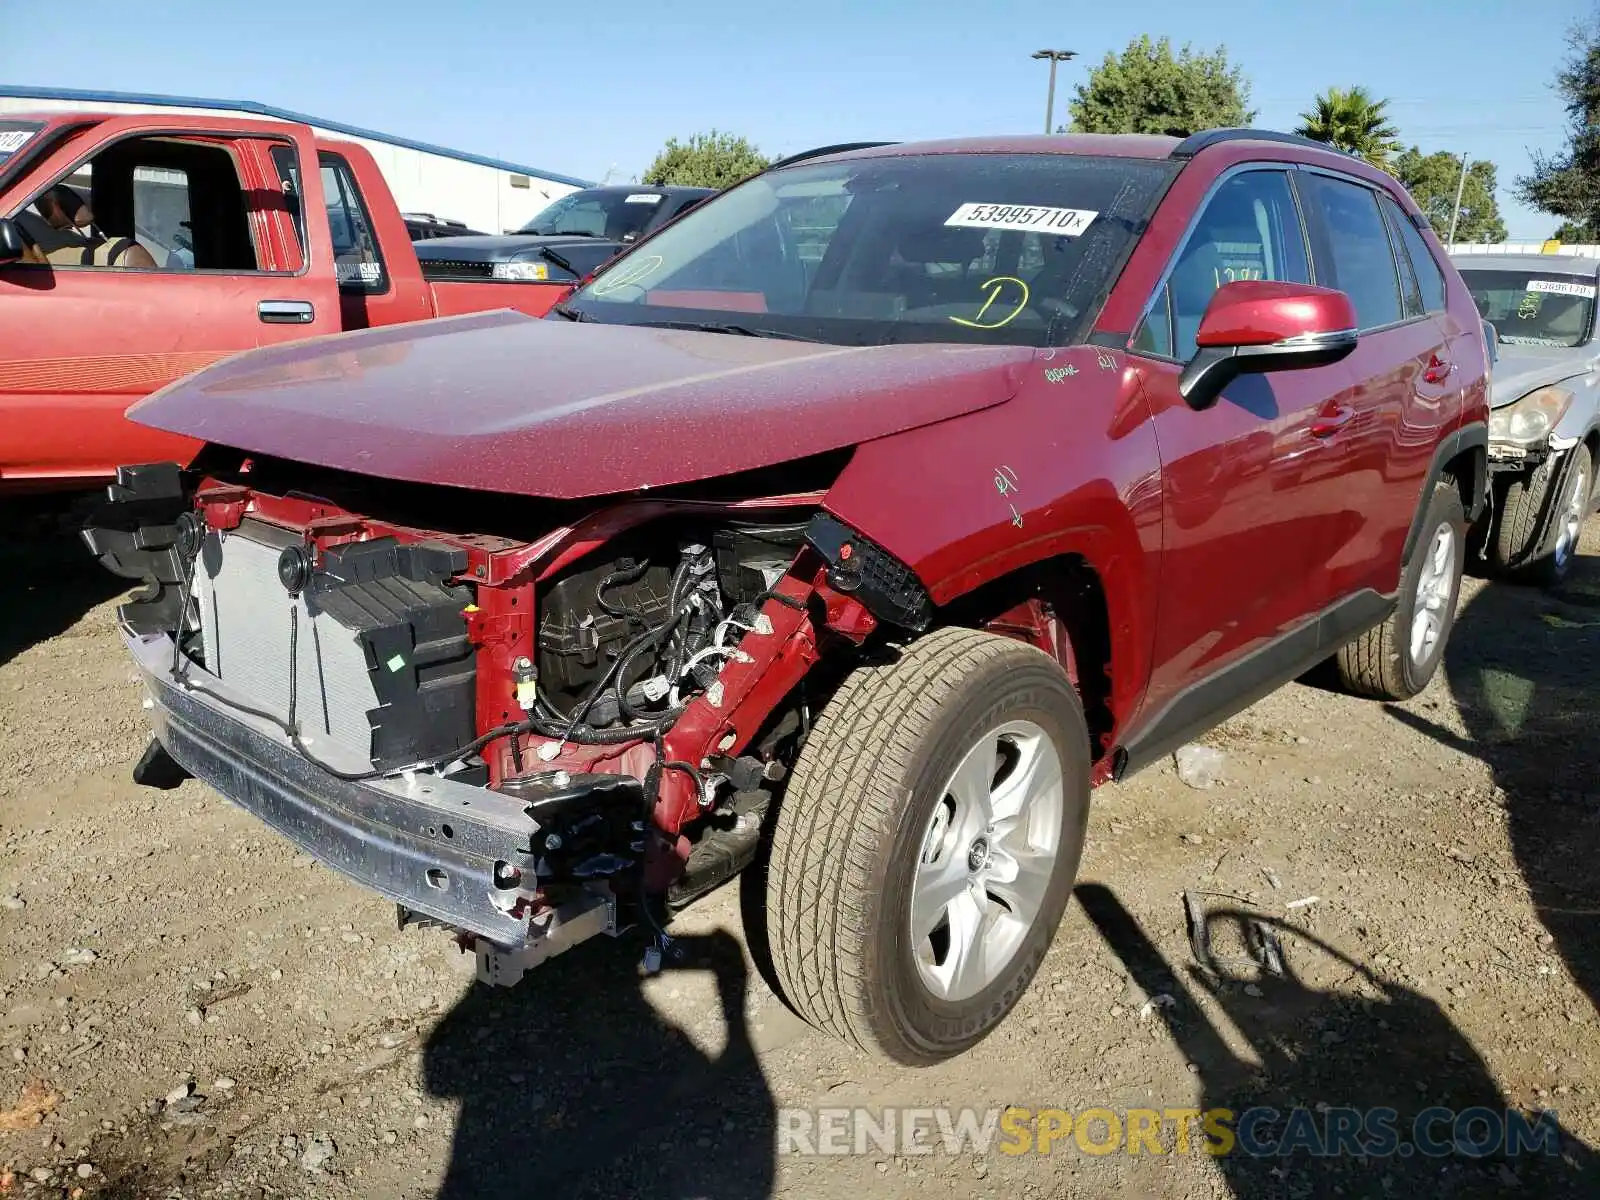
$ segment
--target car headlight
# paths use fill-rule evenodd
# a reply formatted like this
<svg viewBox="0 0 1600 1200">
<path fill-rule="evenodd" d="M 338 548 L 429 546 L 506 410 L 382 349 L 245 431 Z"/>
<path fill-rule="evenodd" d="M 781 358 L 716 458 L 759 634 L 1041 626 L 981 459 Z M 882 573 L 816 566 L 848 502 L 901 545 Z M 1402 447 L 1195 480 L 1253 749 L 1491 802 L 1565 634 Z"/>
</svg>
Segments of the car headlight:
<svg viewBox="0 0 1600 1200">
<path fill-rule="evenodd" d="M 492 278 L 504 281 L 549 281 L 549 269 L 547 263 L 531 261 L 494 262 L 492 269 Z"/>
<path fill-rule="evenodd" d="M 1574 398 L 1573 393 L 1565 388 L 1551 386 L 1538 389 L 1510 405 L 1494 410 L 1490 416 L 1488 433 L 1491 441 L 1511 443 L 1522 446 L 1533 446 L 1545 441 L 1569 408 Z"/>
</svg>

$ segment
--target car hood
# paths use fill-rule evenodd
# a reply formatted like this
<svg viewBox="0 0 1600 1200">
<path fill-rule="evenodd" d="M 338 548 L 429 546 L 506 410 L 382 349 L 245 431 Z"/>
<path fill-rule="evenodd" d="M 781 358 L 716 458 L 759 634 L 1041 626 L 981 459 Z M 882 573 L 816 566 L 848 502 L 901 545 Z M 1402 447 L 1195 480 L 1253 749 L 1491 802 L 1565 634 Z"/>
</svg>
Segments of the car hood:
<svg viewBox="0 0 1600 1200">
<path fill-rule="evenodd" d="M 845 347 L 736 335 L 538 319 L 499 311 L 303 340 L 233 356 L 158 391 L 127 410 L 129 418 L 148 426 L 263 455 L 400 480 L 561 499 L 598 496 L 707 479 L 838 449 L 999 404 L 1012 395 L 1034 351 L 1024 347 L 913 345 Z"/>
<path fill-rule="evenodd" d="M 1501 343 L 1499 358 L 1492 371 L 1491 404 L 1494 408 L 1503 407 L 1520 399 L 1536 389 L 1586 374 L 1597 362 L 1595 351 L 1589 347 L 1572 348 L 1519 346 Z"/>
<path fill-rule="evenodd" d="M 564 235 L 486 235 L 450 237 L 430 239 L 414 244 L 419 261 L 440 260 L 481 262 L 509 261 L 532 255 L 541 247 L 558 248 L 565 246 L 614 247 L 618 244 L 607 239 Z"/>
</svg>

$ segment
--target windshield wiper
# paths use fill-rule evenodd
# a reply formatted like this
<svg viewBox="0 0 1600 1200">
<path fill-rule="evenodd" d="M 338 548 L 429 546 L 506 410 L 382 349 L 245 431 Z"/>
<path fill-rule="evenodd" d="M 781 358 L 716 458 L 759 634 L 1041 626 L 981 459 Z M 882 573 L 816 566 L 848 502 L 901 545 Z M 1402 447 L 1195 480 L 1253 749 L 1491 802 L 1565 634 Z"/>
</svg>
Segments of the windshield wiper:
<svg viewBox="0 0 1600 1200">
<path fill-rule="evenodd" d="M 557 252 L 546 247 L 539 247 L 538 254 L 555 265 L 577 277 L 581 274 L 569 260 Z"/>
<path fill-rule="evenodd" d="M 820 339 L 787 332 L 767 329 L 757 329 L 739 324 L 712 322 L 674 321 L 647 321 L 636 323 L 650 327 L 688 330 L 817 343 Z"/>
<path fill-rule="evenodd" d="M 555 304 L 550 311 L 568 320 L 578 322 L 592 320 L 588 315 L 565 304 Z"/>
</svg>

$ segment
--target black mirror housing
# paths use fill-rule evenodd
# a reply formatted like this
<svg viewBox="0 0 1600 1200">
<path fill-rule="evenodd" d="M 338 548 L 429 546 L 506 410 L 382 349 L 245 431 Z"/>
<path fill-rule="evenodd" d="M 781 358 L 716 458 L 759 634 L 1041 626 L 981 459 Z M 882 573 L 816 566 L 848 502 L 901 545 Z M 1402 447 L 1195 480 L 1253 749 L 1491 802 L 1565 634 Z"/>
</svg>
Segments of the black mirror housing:
<svg viewBox="0 0 1600 1200">
<path fill-rule="evenodd" d="M 1267 344 L 1201 347 L 1184 367 L 1178 383 L 1179 393 L 1192 410 L 1202 411 L 1213 406 L 1225 388 L 1239 375 L 1322 366 L 1337 362 L 1347 356 L 1358 344 L 1357 331 L 1351 329 L 1307 334 Z"/>
<path fill-rule="evenodd" d="M 22 260 L 26 251 L 26 245 L 19 226 L 11 218 L 0 218 L 0 265 L 13 263 Z"/>
</svg>

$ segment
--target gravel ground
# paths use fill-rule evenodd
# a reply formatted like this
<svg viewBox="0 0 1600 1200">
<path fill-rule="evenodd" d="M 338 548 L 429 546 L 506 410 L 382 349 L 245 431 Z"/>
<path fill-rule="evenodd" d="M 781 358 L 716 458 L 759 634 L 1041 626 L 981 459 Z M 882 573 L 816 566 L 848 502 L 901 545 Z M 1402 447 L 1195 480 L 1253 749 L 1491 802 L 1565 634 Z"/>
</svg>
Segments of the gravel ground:
<svg viewBox="0 0 1600 1200">
<path fill-rule="evenodd" d="M 638 935 L 584 945 L 507 991 L 477 987 L 443 934 L 395 927 L 393 908 L 320 867 L 194 781 L 169 794 L 138 790 L 127 774 L 145 741 L 140 692 L 114 636 L 115 585 L 69 543 L 9 540 L 0 551 L 9 584 L 0 620 L 0 1195 L 115 1197 L 474 1196 L 526 1191 L 555 1196 L 1079 1197 L 1600 1195 L 1600 791 L 1594 704 L 1600 652 L 1600 522 L 1589 525 L 1586 558 L 1558 596 L 1468 580 L 1445 672 L 1413 703 L 1384 707 L 1297 683 L 1264 700 L 1205 739 L 1225 755 L 1219 781 L 1196 790 L 1169 765 L 1097 794 L 1079 893 L 1040 976 L 1004 1028 L 961 1060 L 920 1072 L 870 1064 L 800 1025 L 774 997 L 744 946 L 737 883 L 711 896 L 677 922 L 686 955 L 656 978 L 640 978 Z M 1254 1158 L 1246 1155 L 1087 1153 L 1068 1139 L 1048 1154 L 951 1153 L 778 1154 L 781 1108 L 1011 1105 L 1043 1108 L 1390 1106 L 1407 1123 L 1426 1106 L 1553 1109 L 1562 1125 L 1560 1154 L 1516 1157 Z M 1207 903 L 1280 921 L 1284 976 L 1201 972 L 1190 952 L 1181 897 L 1208 891 Z"/>
</svg>

